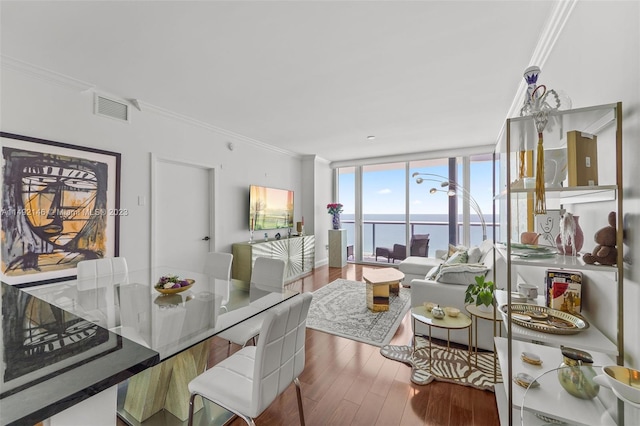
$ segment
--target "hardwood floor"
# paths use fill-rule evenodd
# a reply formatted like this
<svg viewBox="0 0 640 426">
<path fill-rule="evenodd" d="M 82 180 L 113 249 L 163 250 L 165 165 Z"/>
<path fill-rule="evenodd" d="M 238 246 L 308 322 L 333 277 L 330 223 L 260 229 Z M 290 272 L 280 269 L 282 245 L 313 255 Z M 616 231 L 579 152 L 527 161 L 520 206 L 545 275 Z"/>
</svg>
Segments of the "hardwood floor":
<svg viewBox="0 0 640 426">
<path fill-rule="evenodd" d="M 383 357 L 377 347 L 313 330 L 308 328 L 307 334 L 305 371 L 300 375 L 306 424 L 310 426 L 321 425 L 431 425 L 474 426 L 499 425 L 499 420 L 494 394 L 469 387 L 435 381 L 425 387 L 410 383 L 410 367 Z M 315 269 L 313 274 L 291 284 L 292 288 L 302 291 L 314 291 L 338 278 L 362 281 L 362 265 L 349 264 L 343 268 L 330 268 L 326 266 Z M 290 425 L 299 424 L 295 387 L 291 385 L 256 421 L 257 425 Z M 400 345 L 409 344 L 412 334 L 409 314 L 403 321 L 390 344 Z M 214 338 L 211 362 L 218 362 L 226 356 L 227 342 Z M 236 419 L 231 425 L 238 426 L 246 424 L 240 419 Z"/>
<path fill-rule="evenodd" d="M 306 367 L 300 377 L 306 424 L 310 426 L 321 425 L 430 425 L 473 426 L 500 425 L 494 393 L 469 387 L 435 381 L 425 387 L 410 383 L 410 367 L 383 357 L 376 347 L 307 328 L 306 347 Z M 363 266 L 349 264 L 343 268 L 318 267 L 312 274 L 292 283 L 291 287 L 299 291 L 314 291 L 339 278 L 361 281 Z M 294 425 L 299 423 L 295 386 L 291 385 L 266 411 L 256 419 L 256 425 Z M 398 345 L 409 344 L 412 335 L 410 318 L 407 314 L 391 342 Z M 227 357 L 227 342 L 213 337 L 209 366 Z M 235 419 L 230 425 L 237 426 L 246 425 L 241 419 Z M 238 346 L 232 345 L 232 352 L 239 350 Z"/>
</svg>

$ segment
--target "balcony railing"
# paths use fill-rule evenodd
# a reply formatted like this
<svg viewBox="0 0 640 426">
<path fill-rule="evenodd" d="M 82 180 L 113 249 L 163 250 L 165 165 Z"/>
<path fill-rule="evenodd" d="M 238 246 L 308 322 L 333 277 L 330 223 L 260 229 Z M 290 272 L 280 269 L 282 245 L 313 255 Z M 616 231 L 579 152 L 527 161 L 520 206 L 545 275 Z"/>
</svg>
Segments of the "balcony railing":
<svg viewBox="0 0 640 426">
<path fill-rule="evenodd" d="M 363 259 L 369 261 L 375 261 L 375 247 L 384 247 L 392 249 L 394 244 L 400 244 L 408 246 L 405 234 L 407 223 L 403 221 L 365 220 L 364 225 Z M 447 249 L 449 242 L 449 223 L 445 221 L 412 221 L 407 224 L 410 228 L 410 235 L 421 234 L 430 234 L 429 252 L 432 257 L 436 249 Z M 470 223 L 471 235 L 471 244 L 475 245 L 482 243 L 482 225 L 480 221 L 474 221 Z M 341 219 L 342 227 L 347 230 L 347 244 L 353 247 L 355 235 L 355 220 Z M 487 232 L 489 236 L 493 235 L 493 223 L 487 223 Z M 463 224 L 458 223 L 458 235 L 462 236 Z M 386 258 L 381 261 L 387 262 Z"/>
</svg>

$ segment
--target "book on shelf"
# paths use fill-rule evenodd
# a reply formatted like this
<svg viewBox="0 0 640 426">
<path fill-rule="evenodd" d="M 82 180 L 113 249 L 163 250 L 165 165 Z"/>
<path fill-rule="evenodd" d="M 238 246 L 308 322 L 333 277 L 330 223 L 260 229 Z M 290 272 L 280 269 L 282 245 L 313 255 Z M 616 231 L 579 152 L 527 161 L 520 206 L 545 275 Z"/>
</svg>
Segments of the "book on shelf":
<svg viewBox="0 0 640 426">
<path fill-rule="evenodd" d="M 572 314 L 581 313 L 582 289 L 582 272 L 556 269 L 547 269 L 545 273 L 546 297 L 546 303 L 548 307 Z"/>
</svg>

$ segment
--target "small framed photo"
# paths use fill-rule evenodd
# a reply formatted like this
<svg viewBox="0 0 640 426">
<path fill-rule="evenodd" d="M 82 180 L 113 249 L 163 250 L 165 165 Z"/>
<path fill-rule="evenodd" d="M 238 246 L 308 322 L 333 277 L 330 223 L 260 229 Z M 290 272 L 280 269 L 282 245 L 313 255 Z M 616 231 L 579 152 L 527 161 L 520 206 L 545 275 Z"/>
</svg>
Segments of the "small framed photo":
<svg viewBox="0 0 640 426">
<path fill-rule="evenodd" d="M 547 210 L 547 214 L 540 214 L 535 216 L 535 232 L 539 234 L 538 243 L 540 245 L 551 246 L 556 247 L 556 239 L 560 232 L 560 226 L 561 210 Z"/>
</svg>

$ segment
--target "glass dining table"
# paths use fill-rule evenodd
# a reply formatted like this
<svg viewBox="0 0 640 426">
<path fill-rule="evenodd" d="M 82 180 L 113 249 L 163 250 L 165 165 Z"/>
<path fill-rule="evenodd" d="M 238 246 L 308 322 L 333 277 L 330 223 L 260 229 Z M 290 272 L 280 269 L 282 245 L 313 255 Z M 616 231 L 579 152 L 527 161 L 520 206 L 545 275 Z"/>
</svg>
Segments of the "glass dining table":
<svg viewBox="0 0 640 426">
<path fill-rule="evenodd" d="M 156 267 L 130 271 L 120 276 L 108 275 L 21 289 L 22 293 L 36 299 L 39 303 L 61 311 L 120 338 L 128 344 L 152 351 L 157 354 L 155 363 L 118 384 L 118 416 L 128 424 L 183 424 L 188 418 L 188 382 L 206 369 L 211 345 L 209 338 L 266 310 L 299 293 L 286 289 L 281 293 L 269 293 L 250 303 L 250 295 L 254 289 L 211 278 L 201 273 L 170 267 Z M 202 411 L 203 404 L 200 400 L 196 406 L 196 420 L 223 424 L 230 414 L 214 406 Z M 191 286 L 161 291 L 155 288 L 161 278 L 172 276 L 193 282 Z M 92 347 L 87 339 L 86 346 Z"/>
</svg>

